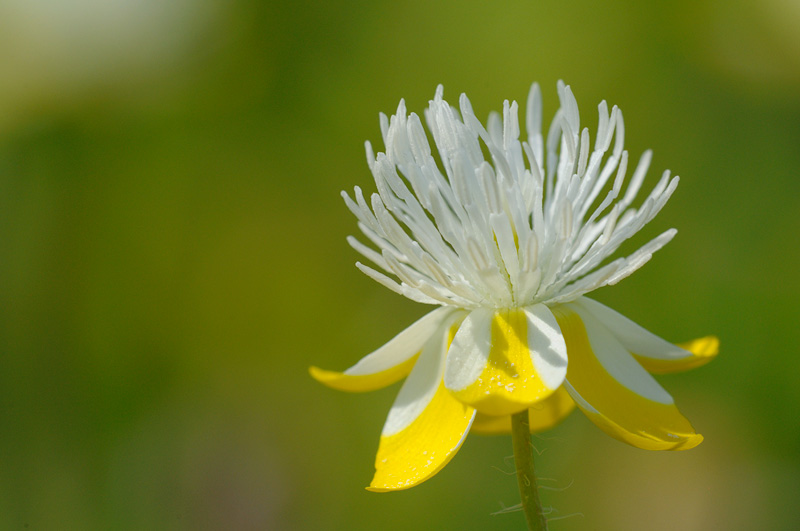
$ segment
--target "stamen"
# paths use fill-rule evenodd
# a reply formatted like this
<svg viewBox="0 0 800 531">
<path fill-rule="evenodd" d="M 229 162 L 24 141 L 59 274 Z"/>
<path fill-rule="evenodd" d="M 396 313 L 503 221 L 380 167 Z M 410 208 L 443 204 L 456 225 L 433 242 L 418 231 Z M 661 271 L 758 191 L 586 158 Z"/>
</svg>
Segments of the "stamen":
<svg viewBox="0 0 800 531">
<path fill-rule="evenodd" d="M 374 280 L 416 301 L 470 308 L 488 305 L 498 308 L 569 301 L 602 285 L 617 282 L 645 264 L 675 233 L 669 230 L 627 257 L 602 265 L 624 241 L 637 232 L 661 210 L 679 182 L 666 171 L 638 210 L 630 207 L 642 186 L 652 158 L 650 150 L 642 154 L 621 199 L 629 155 L 624 149 L 625 128 L 621 111 L 602 102 L 598 106 L 598 127 L 593 149 L 588 128 L 581 129 L 579 110 L 571 88 L 560 81 L 557 87 L 561 108 L 556 112 L 545 141 L 542 134 L 542 105 L 539 85 L 533 84 L 528 96 L 526 114 L 527 141 L 520 140 L 519 107 L 515 101 L 504 101 L 502 114 L 491 113 L 485 126 L 478 120 L 466 95 L 459 97 L 460 114 L 443 99 L 443 88 L 439 86 L 424 115 L 439 155 L 438 165 L 419 115 L 407 112 L 403 99 L 392 117 L 379 116 L 386 153 L 375 153 L 371 143 L 365 143 L 366 157 L 377 187 L 368 204 L 361 190 L 356 186 L 353 198 L 342 192 L 347 207 L 357 218 L 361 230 L 377 251 L 348 236 L 348 242 L 360 254 L 399 279 L 399 283 L 367 266 L 357 266 Z M 592 208 L 601 193 L 604 199 Z"/>
</svg>

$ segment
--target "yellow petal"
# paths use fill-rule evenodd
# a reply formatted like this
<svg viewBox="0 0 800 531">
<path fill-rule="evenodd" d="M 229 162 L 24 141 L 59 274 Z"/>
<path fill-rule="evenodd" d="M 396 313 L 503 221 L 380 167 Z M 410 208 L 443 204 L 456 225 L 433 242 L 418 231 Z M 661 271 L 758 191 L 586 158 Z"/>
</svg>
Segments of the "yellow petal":
<svg viewBox="0 0 800 531">
<path fill-rule="evenodd" d="M 452 308 L 439 308 L 427 314 L 411 325 L 379 349 L 364 357 L 356 364 L 343 372 L 329 371 L 314 367 L 309 368 L 310 375 L 320 382 L 334 389 L 355 392 L 371 391 L 385 387 L 408 376 L 414 365 L 424 344 L 428 341 L 444 320 L 455 314 Z"/>
<path fill-rule="evenodd" d="M 685 344 L 675 345 L 664 340 L 614 310 L 586 297 L 581 297 L 573 303 L 585 309 L 611 332 L 616 338 L 636 359 L 647 371 L 657 374 L 669 373 L 687 370 L 706 364 L 717 355 L 719 348 L 719 340 L 713 336 L 696 339 Z"/>
<path fill-rule="evenodd" d="M 309 368 L 310 375 L 319 382 L 337 390 L 353 392 L 364 392 L 383 388 L 408 376 L 417 360 L 420 353 L 417 353 L 410 358 L 391 368 L 372 374 L 354 375 L 343 372 L 329 371 L 313 366 Z"/>
<path fill-rule="evenodd" d="M 713 336 L 707 336 L 705 337 L 696 339 L 689 342 L 677 345 L 680 348 L 690 354 L 681 358 L 663 359 L 648 357 L 633 353 L 634 356 L 639 362 L 648 372 L 656 374 L 664 374 L 683 371 L 695 368 L 704 365 L 716 357 L 719 351 L 719 341 L 717 337 Z"/>
<path fill-rule="evenodd" d="M 505 416 L 527 409 L 551 395 L 562 383 L 566 372 L 566 347 L 554 317 L 545 305 L 539 304 L 530 307 L 498 310 L 475 310 L 466 318 L 457 332 L 449 352 L 445 372 L 445 385 L 457 399 L 488 415 Z"/>
<path fill-rule="evenodd" d="M 394 434 L 381 437 L 375 464 L 376 472 L 368 490 L 378 492 L 407 489 L 429 479 L 445 466 L 457 452 L 466 437 L 476 411 L 453 398 L 441 384 L 434 397 L 418 417 L 405 428 Z"/>
<path fill-rule="evenodd" d="M 578 304 L 566 304 L 553 309 L 565 338 L 570 359 L 565 386 L 580 409 L 597 425 L 611 436 L 637 447 L 650 450 L 682 450 L 691 448 L 702 442 L 702 436 L 697 434 L 687 419 L 680 414 L 671 397 L 632 357 L 612 334 L 589 313 Z"/>
<path fill-rule="evenodd" d="M 465 439 L 475 415 L 475 410 L 455 399 L 443 385 L 442 376 L 447 349 L 458 325 L 455 321 L 460 321 L 460 316 L 455 315 L 446 321 L 438 332 L 425 345 L 418 362 L 401 389 L 384 426 L 375 463 L 376 472 L 368 490 L 379 492 L 407 489 L 430 478 L 445 466 L 456 453 Z"/>
<path fill-rule="evenodd" d="M 563 386 L 547 398 L 533 405 L 529 410 L 530 429 L 532 433 L 544 431 L 550 429 L 559 423 L 570 414 L 576 405 Z M 492 416 L 478 413 L 472 425 L 471 432 L 485 435 L 502 434 L 510 434 L 511 426 L 510 416 Z"/>
</svg>

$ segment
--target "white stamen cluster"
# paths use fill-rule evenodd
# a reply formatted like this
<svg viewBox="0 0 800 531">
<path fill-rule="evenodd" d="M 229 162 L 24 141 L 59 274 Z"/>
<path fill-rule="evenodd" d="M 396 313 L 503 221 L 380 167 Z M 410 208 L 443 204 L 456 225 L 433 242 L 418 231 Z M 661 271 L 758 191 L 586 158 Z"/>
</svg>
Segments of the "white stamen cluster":
<svg viewBox="0 0 800 531">
<path fill-rule="evenodd" d="M 379 283 L 415 301 L 471 309 L 479 307 L 510 308 L 534 304 L 567 302 L 595 289 L 621 280 L 643 265 L 677 233 L 673 228 L 663 233 L 629 256 L 602 263 L 658 213 L 679 183 L 667 170 L 639 209 L 630 207 L 642 184 L 651 159 L 651 151 L 644 152 L 621 198 L 629 154 L 623 150 L 624 128 L 622 113 L 615 105 L 609 114 L 606 102 L 600 102 L 597 136 L 592 150 L 588 128 L 581 130 L 578 106 L 569 86 L 558 82 L 560 105 L 545 140 L 541 132 L 542 106 L 539 85 L 533 84 L 528 98 L 526 118 L 528 141 L 520 141 L 517 102 L 504 102 L 503 115 L 492 113 L 485 128 L 476 117 L 466 95 L 459 97 L 460 112 L 443 100 L 443 87 L 439 86 L 424 115 L 443 167 L 438 166 L 418 115 L 408 115 L 403 100 L 391 120 L 381 113 L 380 122 L 386 152 L 375 155 L 370 143 L 366 142 L 367 158 L 378 189 L 368 204 L 360 188 L 356 187 L 353 200 L 343 191 L 346 204 L 359 220 L 359 228 L 380 253 L 351 237 L 347 238 L 352 247 L 400 282 L 358 262 L 357 267 Z M 610 180 L 611 188 L 596 202 Z"/>
</svg>

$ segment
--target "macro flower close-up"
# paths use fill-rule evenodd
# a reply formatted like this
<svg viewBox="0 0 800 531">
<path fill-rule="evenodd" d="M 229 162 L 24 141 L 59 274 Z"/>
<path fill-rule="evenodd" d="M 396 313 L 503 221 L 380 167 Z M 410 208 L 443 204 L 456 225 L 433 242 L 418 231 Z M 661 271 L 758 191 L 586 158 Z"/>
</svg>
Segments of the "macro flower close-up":
<svg viewBox="0 0 800 531">
<path fill-rule="evenodd" d="M 800 2 L 692 0 L 673 2 L 411 1 L 55 1 L 5 0 L 0 9 L 0 529 L 434 531 L 699 531 L 800 530 L 800 328 L 797 324 L 800 215 Z"/>
<path fill-rule="evenodd" d="M 798 321 L 800 246 L 791 243 L 800 230 L 800 1 L 555 2 L 531 1 L 262 1 L 4 0 L 0 10 L 0 529 L 387 531 L 633 531 L 800 530 L 800 329 Z"/>
<path fill-rule="evenodd" d="M 393 117 L 380 116 L 384 153 L 366 144 L 367 158 L 378 192 L 367 197 L 357 186 L 353 195 L 342 194 L 367 243 L 352 237 L 347 240 L 371 265 L 356 264 L 361 271 L 384 286 L 416 302 L 436 307 L 381 347 L 341 373 L 311 367 L 312 377 L 335 389 L 354 392 L 376 390 L 405 378 L 383 428 L 369 490 L 381 492 L 405 489 L 429 479 L 452 459 L 469 433 L 509 433 L 512 416 L 527 411 L 531 432 L 551 429 L 576 407 L 610 436 L 646 450 L 683 450 L 697 446 L 703 439 L 679 411 L 671 395 L 650 375 L 686 370 L 704 364 L 717 355 L 718 341 L 713 335 L 675 346 L 613 310 L 585 295 L 603 286 L 614 285 L 641 267 L 677 233 L 670 228 L 626 256 L 613 258 L 615 251 L 656 216 L 679 185 L 667 170 L 644 199 L 637 200 L 652 158 L 647 150 L 634 165 L 623 148 L 625 132 L 621 110 L 601 102 L 595 140 L 582 125 L 577 103 L 569 86 L 558 82 L 559 107 L 547 132 L 542 131 L 542 97 L 537 83 L 530 90 L 523 120 L 525 135 L 521 135 L 518 103 L 505 101 L 501 113 L 491 113 L 485 126 L 475 115 L 468 97 L 461 95 L 457 108 L 445 101 L 441 85 L 421 118 L 401 101 Z"/>
</svg>

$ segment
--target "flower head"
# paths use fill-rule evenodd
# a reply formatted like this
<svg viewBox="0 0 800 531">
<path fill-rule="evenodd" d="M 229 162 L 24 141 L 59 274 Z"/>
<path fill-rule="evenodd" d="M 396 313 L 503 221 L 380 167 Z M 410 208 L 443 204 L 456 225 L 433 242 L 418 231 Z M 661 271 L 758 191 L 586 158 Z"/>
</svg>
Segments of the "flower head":
<svg viewBox="0 0 800 531">
<path fill-rule="evenodd" d="M 532 430 L 551 428 L 576 406 L 610 435 L 638 447 L 649 449 L 687 449 L 703 440 L 676 408 L 670 395 L 648 374 L 686 369 L 705 363 L 717 353 L 718 341 L 710 336 L 677 348 L 612 310 L 582 295 L 621 280 L 643 265 L 676 234 L 671 228 L 628 256 L 608 261 L 621 244 L 657 215 L 679 183 L 668 170 L 637 209 L 632 206 L 641 187 L 651 159 L 649 150 L 642 156 L 625 186 L 628 161 L 621 110 L 601 102 L 594 145 L 587 128 L 581 129 L 577 103 L 569 87 L 558 82 L 560 105 L 545 139 L 541 131 L 542 109 L 539 87 L 534 83 L 528 98 L 526 115 L 527 141 L 520 138 L 517 102 L 504 102 L 503 114 L 492 113 L 485 127 L 478 121 L 466 96 L 461 95 L 458 111 L 445 102 L 441 85 L 424 115 L 436 148 L 434 155 L 419 116 L 407 113 L 403 100 L 392 118 L 380 115 L 385 152 L 376 154 L 367 142 L 367 159 L 378 189 L 368 203 L 361 190 L 342 196 L 373 248 L 350 236 L 349 243 L 376 267 L 356 263 L 360 270 L 388 288 L 418 302 L 440 306 L 342 374 L 313 368 L 312 376 L 332 387 L 355 392 L 379 388 L 408 376 L 384 426 L 371 489 L 381 491 L 408 488 L 432 476 L 452 458 L 469 431 L 507 432 L 512 414 L 529 409 Z"/>
</svg>

